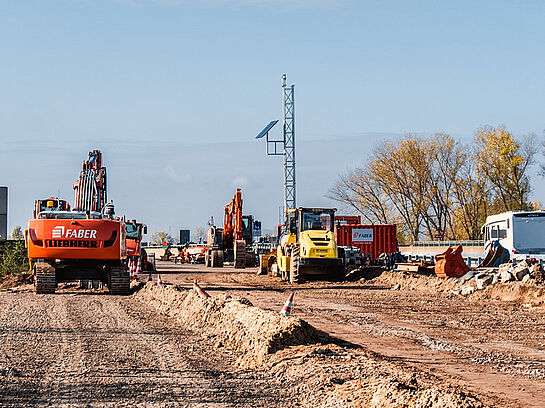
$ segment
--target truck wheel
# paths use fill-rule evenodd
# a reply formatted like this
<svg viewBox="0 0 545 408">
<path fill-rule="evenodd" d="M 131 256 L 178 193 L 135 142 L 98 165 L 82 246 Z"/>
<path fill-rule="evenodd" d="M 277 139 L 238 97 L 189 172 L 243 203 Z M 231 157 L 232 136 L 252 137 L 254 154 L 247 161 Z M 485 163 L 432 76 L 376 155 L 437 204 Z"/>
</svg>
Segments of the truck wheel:
<svg viewBox="0 0 545 408">
<path fill-rule="evenodd" d="M 113 266 L 110 268 L 109 279 L 109 293 L 113 295 L 128 295 L 130 291 L 130 282 L 129 275 L 128 271 L 126 267 L 121 265 L 122 266 Z"/>
<path fill-rule="evenodd" d="M 234 251 L 234 264 L 235 268 L 245 268 L 246 266 L 246 242 L 243 240 L 237 240 L 236 242 L 235 240 Z"/>
<path fill-rule="evenodd" d="M 213 250 L 211 253 L 211 266 L 214 267 L 223 267 L 224 259 L 223 251 L 221 250 Z"/>
<path fill-rule="evenodd" d="M 300 248 L 296 247 L 292 249 L 292 250 L 290 258 L 290 264 L 289 279 L 290 283 L 302 283 L 302 280 L 300 276 L 299 270 L 300 260 L 299 253 L 299 249 Z"/>
<path fill-rule="evenodd" d="M 46 294 L 55 292 L 56 284 L 56 275 L 55 268 L 51 265 L 45 262 L 36 262 L 34 266 L 35 284 L 35 292 L 39 294 Z"/>
</svg>

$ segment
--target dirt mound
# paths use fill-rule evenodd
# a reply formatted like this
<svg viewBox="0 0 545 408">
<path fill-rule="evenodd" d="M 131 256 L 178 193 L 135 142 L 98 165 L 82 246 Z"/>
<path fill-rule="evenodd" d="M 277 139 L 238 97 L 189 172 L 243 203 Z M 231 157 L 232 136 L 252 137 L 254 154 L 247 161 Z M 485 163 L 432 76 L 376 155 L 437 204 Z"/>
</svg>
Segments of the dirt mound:
<svg viewBox="0 0 545 408">
<path fill-rule="evenodd" d="M 4 291 L 7 290 L 24 285 L 27 283 L 25 277 L 25 275 L 19 274 L 10 274 L 5 277 L 1 280 L 0 281 L 0 291 Z"/>
<path fill-rule="evenodd" d="M 541 306 L 545 305 L 545 287 L 523 282 L 508 282 L 506 283 L 499 283 L 489 286 L 482 291 L 479 291 L 473 294 L 471 297 L 492 299 L 511 302 L 518 302 L 535 306 Z"/>
<path fill-rule="evenodd" d="M 224 296 L 202 299 L 193 292 L 170 286 L 160 287 L 148 282 L 142 289 L 135 293 L 134 297 L 151 305 L 163 313 L 177 319 L 181 325 L 199 332 L 213 341 L 216 347 L 227 347 L 241 354 L 237 362 L 238 367 L 265 369 L 286 386 L 294 389 L 301 405 L 308 407 L 399 407 L 418 408 L 463 407 L 471 408 L 485 406 L 476 399 L 438 380 L 413 368 L 407 367 L 359 347 L 341 343 L 314 328 L 303 320 L 254 307 L 247 299 Z"/>
<path fill-rule="evenodd" d="M 402 272 L 386 271 L 379 276 L 369 281 L 371 284 L 389 287 L 396 289 L 414 290 L 427 293 L 443 293 L 450 297 L 455 293 L 466 295 L 470 298 L 479 299 L 491 299 L 509 302 L 515 302 L 524 304 L 528 304 L 535 307 L 540 306 L 545 306 L 545 286 L 538 284 L 533 280 L 526 282 L 515 281 L 507 282 L 496 282 L 481 290 L 476 290 L 474 279 L 467 282 L 459 282 L 455 279 L 451 278 L 439 278 L 435 276 L 418 276 Z M 464 289 L 474 289 L 468 291 L 464 294 Z"/>
<path fill-rule="evenodd" d="M 383 273 L 369 281 L 371 283 L 376 285 L 391 286 L 399 285 L 401 289 L 418 290 L 435 293 L 439 291 L 444 292 L 449 292 L 457 286 L 456 280 L 449 278 L 440 278 L 434 275 L 430 276 L 422 275 L 416 275 L 404 272 L 388 271 L 384 271 Z"/>
<path fill-rule="evenodd" d="M 356 408 L 371 407 L 441 408 L 446 407 L 465 407 L 469 408 L 484 407 L 482 402 L 453 387 L 445 386 L 438 380 L 412 368 L 401 366 L 363 349 L 350 349 L 333 344 L 293 347 L 277 352 L 269 358 L 270 370 L 284 382 L 290 383 L 297 388 L 297 394 L 302 396 L 302 405 L 313 407 L 352 407 Z"/>
<path fill-rule="evenodd" d="M 138 291 L 135 296 L 146 301 L 163 313 L 176 318 L 191 329 L 198 331 L 209 337 L 213 337 L 217 346 L 227 346 L 243 354 L 237 363 L 243 367 L 253 367 L 262 365 L 266 355 L 287 347 L 295 345 L 307 344 L 328 340 L 328 336 L 324 333 L 317 330 L 304 321 L 293 317 L 287 317 L 277 313 L 253 307 L 247 299 L 222 296 L 206 299 L 201 299 L 192 291 L 180 291 L 173 287 L 160 287 L 148 282 L 142 290 Z"/>
</svg>

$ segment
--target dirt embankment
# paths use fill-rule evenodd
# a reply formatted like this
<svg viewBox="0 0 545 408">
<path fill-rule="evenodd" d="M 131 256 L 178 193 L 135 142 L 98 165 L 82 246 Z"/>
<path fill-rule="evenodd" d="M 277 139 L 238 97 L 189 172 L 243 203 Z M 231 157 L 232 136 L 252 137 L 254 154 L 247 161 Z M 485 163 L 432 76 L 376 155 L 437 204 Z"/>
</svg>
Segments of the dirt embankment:
<svg viewBox="0 0 545 408">
<path fill-rule="evenodd" d="M 393 289 L 418 291 L 426 293 L 441 293 L 447 296 L 463 296 L 463 288 L 474 288 L 465 295 L 471 298 L 489 299 L 510 302 L 515 302 L 528 305 L 545 307 L 545 286 L 538 284 L 532 280 L 525 282 L 518 281 L 502 282 L 496 282 L 481 290 L 476 290 L 475 286 L 474 279 L 467 282 L 461 282 L 454 278 L 441 278 L 434 276 L 415 275 L 403 272 L 385 271 L 379 276 L 367 281 L 376 285 L 389 286 Z"/>
<path fill-rule="evenodd" d="M 138 299 L 151 305 L 161 312 L 176 319 L 183 326 L 199 332 L 212 341 L 218 347 L 226 347 L 240 354 L 237 364 L 241 367 L 259 367 L 272 373 L 287 386 L 295 388 L 301 404 L 314 407 L 425 407 L 429 408 L 458 407 L 479 407 L 486 406 L 475 397 L 442 382 L 437 378 L 352 345 L 339 342 L 314 328 L 303 320 L 254 307 L 246 299 L 221 296 L 202 300 L 193 292 L 170 286 L 159 287 L 149 283 L 134 295 Z"/>
</svg>

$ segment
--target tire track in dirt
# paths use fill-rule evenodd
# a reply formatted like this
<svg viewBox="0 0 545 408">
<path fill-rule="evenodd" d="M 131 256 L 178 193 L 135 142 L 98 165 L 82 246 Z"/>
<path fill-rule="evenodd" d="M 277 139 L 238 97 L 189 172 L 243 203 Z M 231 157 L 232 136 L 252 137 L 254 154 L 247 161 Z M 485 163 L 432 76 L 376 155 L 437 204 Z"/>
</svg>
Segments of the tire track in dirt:
<svg viewBox="0 0 545 408">
<path fill-rule="evenodd" d="M 213 349 L 210 342 L 198 335 L 181 330 L 171 319 L 161 316 L 149 307 L 131 298 L 75 292 L 50 295 L 36 295 L 32 293 L 2 294 L 0 298 L 0 331 L 2 342 L 0 346 L 0 406 L 18 406 L 153 407 L 250 407 L 291 406 L 291 402 L 274 379 L 260 371 L 235 371 L 230 364 L 236 357 L 226 352 Z"/>
</svg>

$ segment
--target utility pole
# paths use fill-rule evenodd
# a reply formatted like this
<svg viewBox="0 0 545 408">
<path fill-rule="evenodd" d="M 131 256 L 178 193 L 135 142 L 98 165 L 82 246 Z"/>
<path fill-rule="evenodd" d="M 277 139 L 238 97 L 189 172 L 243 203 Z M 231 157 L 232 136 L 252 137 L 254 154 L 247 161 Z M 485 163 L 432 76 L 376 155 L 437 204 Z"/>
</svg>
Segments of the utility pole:
<svg viewBox="0 0 545 408">
<path fill-rule="evenodd" d="M 286 86 L 286 74 L 282 75 L 282 114 L 283 112 L 282 121 L 283 127 L 281 139 L 274 139 L 269 136 L 269 132 L 278 122 L 278 120 L 271 121 L 256 137 L 256 139 L 262 138 L 266 135 L 267 155 L 272 156 L 283 156 L 284 174 L 284 213 L 283 218 L 285 218 L 285 211 L 296 208 L 296 172 L 295 149 L 295 100 L 294 85 Z"/>
<path fill-rule="evenodd" d="M 296 208 L 296 186 L 295 153 L 295 115 L 294 84 L 290 87 L 286 87 L 286 77 L 285 73 L 282 77 L 283 101 L 283 126 L 284 148 L 284 176 L 285 198 L 284 203 L 286 211 L 287 210 Z"/>
</svg>

